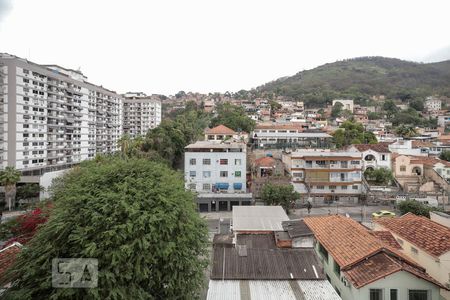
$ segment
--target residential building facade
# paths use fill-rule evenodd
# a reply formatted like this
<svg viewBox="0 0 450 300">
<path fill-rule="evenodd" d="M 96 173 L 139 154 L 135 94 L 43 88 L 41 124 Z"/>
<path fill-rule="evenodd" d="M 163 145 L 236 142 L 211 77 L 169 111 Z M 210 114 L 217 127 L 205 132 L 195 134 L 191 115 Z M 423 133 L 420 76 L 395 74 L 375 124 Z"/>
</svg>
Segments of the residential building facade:
<svg viewBox="0 0 450 300">
<path fill-rule="evenodd" d="M 447 288 L 450 288 L 450 228 L 424 217 L 408 213 L 398 218 L 380 219 L 375 221 L 375 230 L 386 230 L 390 232 L 401 246 L 401 251 L 414 261 L 426 269 L 427 273 Z M 441 295 L 446 299 L 450 299 L 450 292 L 445 289 L 441 289 Z"/>
<path fill-rule="evenodd" d="M 156 97 L 148 96 L 143 93 L 127 93 L 122 96 L 124 97 L 123 104 L 123 133 L 134 137 L 139 135 L 144 136 L 148 131 L 148 130 L 156 128 L 161 122 L 161 100 Z"/>
<path fill-rule="evenodd" d="M 122 97 L 114 92 L 88 82 L 86 77 L 79 71 L 68 69 L 54 65 L 40 65 L 9 54 L 0 54 L 0 73 L 1 131 L 0 152 L 1 168 L 8 166 L 14 167 L 22 172 L 22 180 L 30 182 L 39 182 L 40 175 L 66 169 L 84 160 L 94 158 L 96 154 L 112 153 L 118 150 L 117 142 L 122 132 Z"/>
<path fill-rule="evenodd" d="M 303 219 L 315 236 L 315 249 L 322 261 L 327 278 L 338 292 L 342 299 L 351 300 L 417 299 L 429 300 L 440 299 L 439 291 L 443 286 L 429 275 L 424 268 L 409 259 L 401 253 L 393 237 L 381 237 L 371 232 L 365 227 L 354 220 L 340 215 L 310 217 Z"/>
<path fill-rule="evenodd" d="M 184 167 L 186 188 L 198 193 L 199 209 L 211 211 L 230 210 L 233 205 L 246 205 L 250 204 L 251 198 L 251 194 L 246 193 L 246 145 L 243 143 L 227 141 L 223 142 L 199 141 L 185 147 L 185 163 Z"/>
<path fill-rule="evenodd" d="M 344 110 L 348 110 L 353 113 L 354 111 L 354 102 L 353 100 L 343 99 L 335 99 L 337 100 L 333 100 L 332 103 L 333 107 L 336 103 L 341 103 L 343 105 L 342 109 Z"/>
<path fill-rule="evenodd" d="M 427 97 L 425 101 L 425 107 L 428 112 L 435 112 L 441 110 L 442 106 L 442 102 L 441 99 L 431 96 L 429 97 Z"/>
<path fill-rule="evenodd" d="M 362 183 L 362 154 L 359 152 L 322 150 L 298 149 L 297 151 L 283 155 L 283 160 L 288 167 L 295 190 L 305 195 L 314 203 L 330 203 L 334 201 L 357 203 L 361 195 L 364 191 L 364 187 Z"/>
<path fill-rule="evenodd" d="M 380 168 L 391 169 L 391 153 L 389 149 L 389 143 L 379 143 L 377 144 L 355 144 L 348 147 L 348 151 L 356 151 L 362 153 L 362 170 L 364 171 L 368 169 L 374 170 Z"/>
<path fill-rule="evenodd" d="M 331 146 L 332 142 L 332 136 L 319 130 L 317 131 L 307 131 L 299 124 L 259 124 L 254 130 L 252 136 L 255 148 L 264 149 L 278 149 L 291 148 L 291 149 L 308 147 L 315 148 L 327 148 Z"/>
</svg>

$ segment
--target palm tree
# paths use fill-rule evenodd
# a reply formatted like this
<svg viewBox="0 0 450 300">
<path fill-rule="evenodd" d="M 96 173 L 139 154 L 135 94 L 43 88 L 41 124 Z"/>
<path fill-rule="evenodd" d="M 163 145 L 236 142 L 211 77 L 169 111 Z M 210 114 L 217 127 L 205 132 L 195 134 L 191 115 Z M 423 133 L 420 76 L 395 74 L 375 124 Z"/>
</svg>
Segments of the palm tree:
<svg viewBox="0 0 450 300">
<path fill-rule="evenodd" d="M 0 184 L 4 187 L 5 191 L 5 197 L 7 201 L 8 205 L 8 209 L 11 210 L 14 205 L 16 192 L 16 183 L 20 180 L 21 172 L 15 169 L 15 167 L 8 166 L 4 170 L 0 171 Z"/>
<path fill-rule="evenodd" d="M 130 137 L 128 134 L 124 134 L 118 141 L 118 145 L 120 146 L 121 152 L 122 157 L 127 157 L 128 155 L 129 150 L 131 141 Z"/>
</svg>

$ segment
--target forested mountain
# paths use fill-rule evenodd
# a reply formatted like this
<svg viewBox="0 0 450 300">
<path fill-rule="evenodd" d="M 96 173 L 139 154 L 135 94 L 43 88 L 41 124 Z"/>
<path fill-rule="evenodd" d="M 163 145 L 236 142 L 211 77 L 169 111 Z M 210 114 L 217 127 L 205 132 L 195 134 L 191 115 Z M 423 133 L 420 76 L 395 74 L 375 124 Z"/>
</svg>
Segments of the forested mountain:
<svg viewBox="0 0 450 300">
<path fill-rule="evenodd" d="M 362 57 L 326 64 L 310 70 L 306 70 L 289 77 L 284 77 L 256 88 L 257 94 L 276 95 L 282 95 L 304 100 L 308 106 L 321 106 L 332 99 L 344 97 L 356 100 L 360 102 L 366 102 L 372 95 L 384 95 L 389 98 L 396 98 L 404 100 L 419 98 L 434 94 L 450 96 L 450 60 L 436 63 L 419 63 L 384 57 Z"/>
</svg>

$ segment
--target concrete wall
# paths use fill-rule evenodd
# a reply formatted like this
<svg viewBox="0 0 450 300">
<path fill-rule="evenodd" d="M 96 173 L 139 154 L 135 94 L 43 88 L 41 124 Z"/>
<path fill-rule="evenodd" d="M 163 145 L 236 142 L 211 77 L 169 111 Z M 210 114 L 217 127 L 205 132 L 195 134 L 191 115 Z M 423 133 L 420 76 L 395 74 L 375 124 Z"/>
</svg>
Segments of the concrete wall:
<svg viewBox="0 0 450 300">
<path fill-rule="evenodd" d="M 39 182 L 40 186 L 44 187 L 46 191 L 41 192 L 40 196 L 40 200 L 42 200 L 50 197 L 50 195 L 48 191 L 48 189 L 52 184 L 53 179 L 57 178 L 63 175 L 66 172 L 70 170 L 59 170 L 61 171 L 48 172 L 42 175 L 40 178 Z"/>
<path fill-rule="evenodd" d="M 449 228 L 450 228 L 450 215 L 444 216 L 440 215 L 439 213 L 431 212 L 430 213 L 431 220 Z"/>
</svg>

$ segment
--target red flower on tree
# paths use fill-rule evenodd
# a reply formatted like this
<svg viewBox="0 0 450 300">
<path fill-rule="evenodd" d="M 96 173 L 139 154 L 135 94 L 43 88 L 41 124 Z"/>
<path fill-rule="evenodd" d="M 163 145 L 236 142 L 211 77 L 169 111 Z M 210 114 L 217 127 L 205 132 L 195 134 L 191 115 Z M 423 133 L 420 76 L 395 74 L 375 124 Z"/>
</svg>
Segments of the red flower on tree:
<svg viewBox="0 0 450 300">
<path fill-rule="evenodd" d="M 18 217 L 17 218 L 17 226 L 13 227 L 11 230 L 14 235 L 14 237 L 10 239 L 5 243 L 4 248 L 11 244 L 15 242 L 19 242 L 23 245 L 27 243 L 34 236 L 38 229 L 39 225 L 44 223 L 47 221 L 52 205 L 48 203 L 45 207 L 41 208 L 37 208 L 32 211 Z"/>
</svg>

